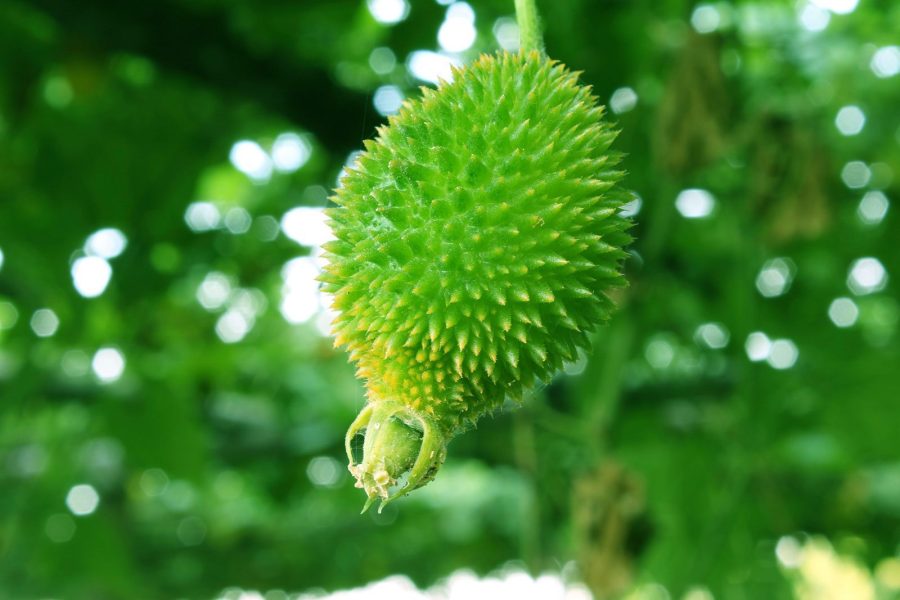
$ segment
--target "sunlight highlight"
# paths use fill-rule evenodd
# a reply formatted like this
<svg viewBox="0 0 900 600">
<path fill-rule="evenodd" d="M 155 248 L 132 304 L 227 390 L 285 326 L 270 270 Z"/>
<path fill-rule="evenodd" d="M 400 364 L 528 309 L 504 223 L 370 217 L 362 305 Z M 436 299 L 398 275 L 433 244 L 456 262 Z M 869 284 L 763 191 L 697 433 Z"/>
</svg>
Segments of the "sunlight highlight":
<svg viewBox="0 0 900 600">
<path fill-rule="evenodd" d="M 827 11 L 814 4 L 805 4 L 800 12 L 799 21 L 803 28 L 811 32 L 820 32 L 827 28 L 831 18 L 831 14 Z"/>
<path fill-rule="evenodd" d="M 384 85 L 377 89 L 373 97 L 373 104 L 377 112 L 382 116 L 389 116 L 395 114 L 399 111 L 404 99 L 404 95 L 399 87 L 394 85 Z"/>
<path fill-rule="evenodd" d="M 854 105 L 849 105 L 841 108 L 837 114 L 835 124 L 840 133 L 845 136 L 854 136 L 859 134 L 865 125 L 866 119 L 865 115 L 859 107 Z"/>
<path fill-rule="evenodd" d="M 221 315 L 217 321 L 215 327 L 215 331 L 217 335 L 224 343 L 229 344 L 240 342 L 249 332 L 252 328 L 254 322 L 249 318 L 242 311 L 232 308 Z"/>
<path fill-rule="evenodd" d="M 779 258 L 768 260 L 763 266 L 756 279 L 756 286 L 761 295 L 768 298 L 777 297 L 787 293 L 793 280 L 794 274 L 796 269 L 793 262 L 789 258 Z"/>
<path fill-rule="evenodd" d="M 396 57 L 393 51 L 387 47 L 376 47 L 371 52 L 368 60 L 370 67 L 376 74 L 383 75 L 390 74 L 394 69 L 396 65 Z"/>
<path fill-rule="evenodd" d="M 765 333 L 757 331 L 750 334 L 745 343 L 745 350 L 748 357 L 752 362 L 757 362 L 764 361 L 770 354 L 772 343 L 768 336 Z"/>
<path fill-rule="evenodd" d="M 870 62 L 870 68 L 875 75 L 880 78 L 889 78 L 900 74 L 900 47 L 896 46 L 885 46 L 875 51 Z"/>
<path fill-rule="evenodd" d="M 638 96 L 636 92 L 630 87 L 622 87 L 615 90 L 611 96 L 609 103 L 610 109 L 614 114 L 621 114 L 633 110 L 637 104 Z"/>
<path fill-rule="evenodd" d="M 812 4 L 836 14 L 848 14 L 853 12 L 857 7 L 859 0 L 811 0 Z"/>
<path fill-rule="evenodd" d="M 867 225 L 876 225 L 882 222 L 888 212 L 890 204 L 885 194 L 880 191 L 869 191 L 862 198 L 857 209 L 857 215 L 862 222 Z"/>
<path fill-rule="evenodd" d="M 229 278 L 221 272 L 213 271 L 206 275 L 204 279 L 197 288 L 196 297 L 201 306 L 209 311 L 215 310 L 222 307 L 228 299 L 232 290 L 232 286 Z"/>
<path fill-rule="evenodd" d="M 89 256 L 96 256 L 105 259 L 110 259 L 118 257 L 125 249 L 127 245 L 127 239 L 123 232 L 115 228 L 104 228 L 95 232 L 88 237 L 84 246 L 85 253 Z"/>
<path fill-rule="evenodd" d="M 71 269 L 71 274 L 76 291 L 85 298 L 94 298 L 102 295 L 109 283 L 112 275 L 112 269 L 109 263 L 103 258 L 96 256 L 88 256 L 74 260 Z"/>
<path fill-rule="evenodd" d="M 713 211 L 715 204 L 715 199 L 711 193 L 707 190 L 693 188 L 695 189 L 686 189 L 679 193 L 676 199 L 676 207 L 679 213 L 684 217 L 690 219 L 698 219 L 708 217 Z"/>
<path fill-rule="evenodd" d="M 36 336 L 44 338 L 53 336 L 57 332 L 60 322 L 58 317 L 54 311 L 48 308 L 43 308 L 35 311 L 32 316 L 30 325 Z"/>
<path fill-rule="evenodd" d="M 492 29 L 492 32 L 500 48 L 509 52 L 515 52 L 519 50 L 520 42 L 520 33 L 518 25 L 515 19 L 511 17 L 500 17 L 495 22 Z"/>
<path fill-rule="evenodd" d="M 333 239 L 333 235 L 327 223 L 327 218 L 322 207 L 301 206 L 293 208 L 284 214 L 281 221 L 281 229 L 288 238 L 301 245 L 309 247 L 319 246 Z"/>
<path fill-rule="evenodd" d="M 859 314 L 859 310 L 856 304 L 852 299 L 845 297 L 841 297 L 833 300 L 828 309 L 828 315 L 833 324 L 840 328 L 847 328 L 853 326 L 857 321 Z"/>
<path fill-rule="evenodd" d="M 91 514 L 96 511 L 100 501 L 100 496 L 94 487 L 88 484 L 80 484 L 72 487 L 69 491 L 66 497 L 66 505 L 73 514 L 77 516 L 86 516 Z"/>
<path fill-rule="evenodd" d="M 111 383 L 117 381 L 123 374 L 125 367 L 125 358 L 121 351 L 112 347 L 102 347 L 95 353 L 91 362 L 91 367 L 96 377 L 103 383 Z"/>
<path fill-rule="evenodd" d="M 229 159 L 233 166 L 256 182 L 260 183 L 268 181 L 273 171 L 274 166 L 272 160 L 262 147 L 256 142 L 249 140 L 242 140 L 235 143 L 232 147 L 229 154 Z"/>
<path fill-rule="evenodd" d="M 304 166 L 309 160 L 312 154 L 312 148 L 309 142 L 303 137 L 295 133 L 287 132 L 279 135 L 275 140 L 272 147 L 271 157 L 274 167 L 278 172 L 287 173 L 295 172 Z"/>
<path fill-rule="evenodd" d="M 888 278 L 887 271 L 879 260 L 873 257 L 865 257 L 854 261 L 850 269 L 847 280 L 847 284 L 850 290 L 856 295 L 865 295 L 880 291 L 886 286 Z"/>
<path fill-rule="evenodd" d="M 392 25 L 401 22 L 409 16 L 410 6 L 406 0 L 367 0 L 367 5 L 370 13 L 377 22 L 388 25 Z"/>
<path fill-rule="evenodd" d="M 317 278 L 320 272 L 319 267 L 312 257 L 305 256 L 293 259 L 287 262 L 282 269 L 283 284 L 280 311 L 287 322 L 294 324 L 305 323 L 314 317 L 322 307 L 322 303 Z"/>
<path fill-rule="evenodd" d="M 0 331 L 12 328 L 18 320 L 18 311 L 14 305 L 10 302 L 4 301 L 0 301 Z"/>
<path fill-rule="evenodd" d="M 217 206 L 211 202 L 201 201 L 189 204 L 185 212 L 184 218 L 186 223 L 191 230 L 195 232 L 204 232 L 213 230 L 218 228 L 221 220 L 221 215 Z"/>
<path fill-rule="evenodd" d="M 477 34 L 475 27 L 475 12 L 467 2 L 454 2 L 446 11 L 445 19 L 438 30 L 438 42 L 443 51 L 458 53 L 467 50 L 474 44 Z"/>
<path fill-rule="evenodd" d="M 480 577 L 468 569 L 457 570 L 428 589 L 419 590 L 409 578 L 403 575 L 394 575 L 358 588 L 341 590 L 330 593 L 319 591 L 299 594 L 295 600 L 469 600 L 492 599 L 541 600 L 592 600 L 591 592 L 582 584 L 570 582 L 559 573 L 543 573 L 536 577 L 515 566 L 491 575 Z M 256 591 L 232 588 L 221 593 L 215 600 L 263 600 L 263 594 Z M 646 584 L 641 588 L 649 590 L 654 587 L 668 594 L 660 584 Z M 641 599 L 669 597 L 642 594 Z"/>
<path fill-rule="evenodd" d="M 852 189 L 856 189 L 864 187 L 868 184 L 871 178 L 871 170 L 863 161 L 852 161 L 845 164 L 841 172 L 841 176 L 842 180 L 847 187 Z"/>
<path fill-rule="evenodd" d="M 463 65 L 459 60 L 449 56 L 435 52 L 426 50 L 418 50 L 411 53 L 407 59 L 407 67 L 410 73 L 419 80 L 434 84 L 438 84 L 441 80 L 452 81 L 453 77 L 451 67 L 454 66 L 458 67 Z"/>
<path fill-rule="evenodd" d="M 711 322 L 700 325 L 695 332 L 695 340 L 712 349 L 721 349 L 727 346 L 730 338 L 730 334 L 723 324 L 719 323 Z"/>
<path fill-rule="evenodd" d="M 716 31 L 720 26 L 722 21 L 720 13 L 716 6 L 709 4 L 701 4 L 696 6 L 691 16 L 690 21 L 693 28 L 700 34 L 706 34 Z"/>
</svg>

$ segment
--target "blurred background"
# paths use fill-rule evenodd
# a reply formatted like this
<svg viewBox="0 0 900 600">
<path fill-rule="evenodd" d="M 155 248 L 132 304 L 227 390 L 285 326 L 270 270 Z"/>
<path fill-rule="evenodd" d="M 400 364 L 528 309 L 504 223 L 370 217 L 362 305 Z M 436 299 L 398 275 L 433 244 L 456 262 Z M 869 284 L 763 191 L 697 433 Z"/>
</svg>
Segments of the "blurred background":
<svg viewBox="0 0 900 600">
<path fill-rule="evenodd" d="M 311 598 L 346 589 L 342 598 L 432 598 L 876 599 L 900 598 L 900 340 L 898 324 L 900 137 L 900 3 L 890 0 L 755 0 L 696 3 L 685 0 L 542 0 L 548 54 L 582 73 L 620 128 L 636 235 L 617 317 L 596 335 L 595 350 L 535 393 L 522 410 L 494 415 L 455 442 L 436 482 L 379 513 L 358 514 L 364 498 L 346 470 L 341 438 L 363 402 L 363 388 L 329 338 L 327 302 L 317 291 L 318 247 L 330 235 L 321 215 L 341 170 L 401 102 L 483 52 L 517 49 L 513 0 L 313 0 L 3 0 L 0 13 L 0 592 L 3 598 Z"/>
</svg>

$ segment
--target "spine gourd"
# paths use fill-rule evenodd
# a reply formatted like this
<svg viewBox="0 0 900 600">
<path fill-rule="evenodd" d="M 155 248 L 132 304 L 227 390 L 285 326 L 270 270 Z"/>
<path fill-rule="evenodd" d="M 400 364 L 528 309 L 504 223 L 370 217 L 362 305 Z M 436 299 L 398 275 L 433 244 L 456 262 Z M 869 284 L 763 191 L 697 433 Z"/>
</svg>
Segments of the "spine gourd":
<svg viewBox="0 0 900 600">
<path fill-rule="evenodd" d="M 434 89 L 423 89 L 421 98 L 406 101 L 344 175 L 327 215 L 336 239 L 325 246 L 327 265 L 321 278 L 338 314 L 333 323 L 336 345 L 345 347 L 367 387 L 367 403 L 345 437 L 350 470 L 368 497 L 366 508 L 377 498 L 384 504 L 431 481 L 445 458 L 447 442 L 509 399 L 518 400 L 537 382 L 546 380 L 589 345 L 589 333 L 608 318 L 614 306 L 607 293 L 624 283 L 620 270 L 629 223 L 618 211 L 629 196 L 620 188 L 619 154 L 609 149 L 616 134 L 589 88 L 578 83 L 576 75 L 542 53 L 532 27 L 523 28 L 523 51 L 482 56 Z M 362 460 L 356 463 L 350 443 L 364 429 Z"/>
</svg>

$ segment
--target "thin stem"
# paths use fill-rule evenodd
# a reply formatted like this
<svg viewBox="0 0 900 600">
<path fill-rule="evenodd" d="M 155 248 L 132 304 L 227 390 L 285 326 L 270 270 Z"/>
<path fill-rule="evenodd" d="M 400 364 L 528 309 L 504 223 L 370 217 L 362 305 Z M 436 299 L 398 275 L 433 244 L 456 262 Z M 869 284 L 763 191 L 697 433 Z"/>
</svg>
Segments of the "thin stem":
<svg viewBox="0 0 900 600">
<path fill-rule="evenodd" d="M 520 33 L 520 48 L 527 52 L 534 50 L 543 53 L 544 47 L 540 20 L 536 6 L 535 0 L 515 0 L 516 15 Z"/>
</svg>

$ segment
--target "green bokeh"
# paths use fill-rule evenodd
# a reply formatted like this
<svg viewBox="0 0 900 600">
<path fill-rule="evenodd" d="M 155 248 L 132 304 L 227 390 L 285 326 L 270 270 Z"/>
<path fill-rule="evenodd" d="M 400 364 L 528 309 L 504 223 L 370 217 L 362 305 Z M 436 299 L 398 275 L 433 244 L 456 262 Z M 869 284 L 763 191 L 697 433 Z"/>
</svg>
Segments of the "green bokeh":
<svg viewBox="0 0 900 600">
<path fill-rule="evenodd" d="M 425 587 L 463 567 L 485 574 L 512 562 L 536 573 L 562 569 L 573 559 L 598 597 L 639 584 L 661 583 L 674 599 L 701 585 L 718 598 L 788 598 L 795 588 L 774 550 L 780 539 L 828 538 L 838 552 L 872 569 L 900 553 L 900 316 L 897 199 L 900 191 L 900 3 L 863 0 L 847 15 L 785 0 L 717 2 L 699 9 L 687 0 L 541 2 L 548 53 L 573 68 L 614 111 L 630 187 L 642 198 L 619 313 L 597 336 L 593 353 L 535 393 L 522 410 L 500 412 L 454 442 L 437 481 L 378 513 L 358 515 L 363 498 L 346 469 L 342 435 L 363 403 L 363 388 L 323 330 L 319 313 L 299 323 L 315 252 L 278 229 L 285 214 L 296 207 L 323 207 L 349 154 L 385 120 L 372 101 L 378 88 L 391 84 L 408 96 L 419 92 L 405 60 L 415 50 L 434 50 L 446 8 L 431 0 L 411 0 L 409 17 L 393 26 L 376 22 L 363 0 L 172 0 L 138 3 L 91 0 L 6 0 L 0 14 L 0 598 L 211 598 L 226 588 L 297 591 L 347 588 L 400 573 Z M 106 227 L 120 230 L 128 241 L 102 294 L 86 299 L 72 284 L 89 235 Z M 269 153 L 279 139 L 310 154 L 301 168 L 267 171 L 265 154 L 256 179 L 236 169 L 228 157 L 242 139 Z M 471 0 L 479 36 L 460 61 L 498 49 L 496 19 L 513 17 L 513 0 Z M 713 210 L 701 219 L 682 216 L 707 197 L 693 189 L 709 192 Z M 315 233 L 315 212 L 300 214 L 300 230 Z M 621 586 L 596 575 L 598 569 L 623 576 Z M 899 594 L 879 579 L 879 599 Z"/>
</svg>

